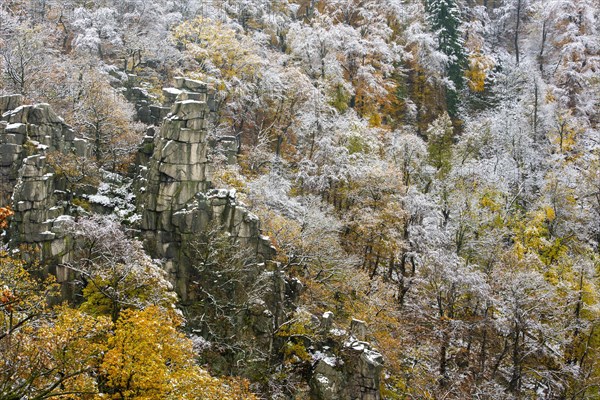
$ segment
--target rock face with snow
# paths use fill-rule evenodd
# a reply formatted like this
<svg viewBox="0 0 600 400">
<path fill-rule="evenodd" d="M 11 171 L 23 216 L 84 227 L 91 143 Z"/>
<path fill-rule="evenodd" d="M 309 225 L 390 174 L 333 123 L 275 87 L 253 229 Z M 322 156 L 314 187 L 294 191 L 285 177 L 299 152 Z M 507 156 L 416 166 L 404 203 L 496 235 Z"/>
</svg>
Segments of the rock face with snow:
<svg viewBox="0 0 600 400">
<path fill-rule="evenodd" d="M 20 167 L 25 158 L 34 154 L 55 151 L 67 152 L 72 151 L 85 156 L 88 146 L 84 140 L 76 138 L 74 132 L 61 118 L 57 116 L 48 104 L 22 105 L 22 97 L 18 95 L 0 96 L 0 111 L 2 116 L 0 122 L 0 204 L 8 204 L 14 188 L 17 182 Z"/>
<path fill-rule="evenodd" d="M 383 356 L 376 351 L 372 350 L 369 343 L 365 342 L 349 342 L 342 352 L 342 358 L 346 366 L 344 375 L 346 381 L 344 387 L 342 398 L 366 400 L 377 400 L 381 398 L 379 389 L 380 377 L 383 364 Z"/>
<path fill-rule="evenodd" d="M 144 177 L 140 196 L 142 212 L 141 228 L 152 255 L 166 260 L 166 267 L 183 300 L 187 300 L 190 272 L 187 264 L 181 262 L 181 244 L 198 234 L 213 228 L 221 227 L 226 230 L 243 245 L 254 248 L 259 261 L 269 259 L 273 251 L 269 240 L 261 235 L 258 218 L 236 202 L 235 191 L 221 190 L 210 190 L 212 170 L 208 157 L 209 147 L 207 124 L 210 111 L 207 85 L 202 82 L 176 77 L 177 88 L 165 89 L 177 97 L 161 126 L 159 132 L 155 133 L 152 152 Z"/>
<path fill-rule="evenodd" d="M 209 159 L 209 152 L 214 143 L 209 140 L 207 128 L 211 102 L 207 86 L 202 82 L 176 77 L 176 87 L 164 90 L 173 103 L 159 130 L 147 136 L 143 151 L 150 159 L 138 185 L 139 208 L 141 212 L 140 228 L 147 249 L 152 257 L 162 259 L 166 270 L 182 301 L 181 306 L 192 314 L 205 315 L 209 320 L 215 311 L 213 304 L 223 304 L 236 315 L 223 322 L 215 322 L 208 329 L 204 321 L 195 325 L 193 317 L 188 321 L 189 325 L 207 336 L 234 337 L 237 344 L 244 343 L 253 345 L 263 357 L 254 357 L 253 373 L 266 366 L 272 350 L 276 327 L 283 322 L 290 290 L 288 283 L 276 264 L 269 262 L 275 252 L 269 239 L 261 235 L 259 219 L 237 201 L 235 191 L 211 188 L 212 166 Z M 203 258 L 199 253 L 219 251 L 218 245 L 223 246 L 222 235 L 226 235 L 225 246 L 233 246 L 227 252 L 237 253 L 237 259 L 243 258 L 243 263 L 232 278 L 230 265 L 222 265 Z M 226 371 L 240 355 L 230 351 L 220 362 Z M 152 136 L 152 145 L 148 145 Z"/>
<path fill-rule="evenodd" d="M 48 164 L 46 155 L 51 152 L 72 153 L 83 157 L 89 155 L 89 145 L 85 140 L 76 138 L 74 131 L 57 116 L 48 104 L 21 105 L 22 99 L 20 95 L 0 96 L 0 109 L 2 116 L 0 123 L 0 178 L 2 182 L 1 204 L 11 204 L 15 212 L 11 226 L 10 239 L 14 244 L 25 244 L 37 250 L 43 260 L 54 260 L 53 265 L 60 263 L 68 253 L 68 240 L 61 235 L 60 229 L 71 207 L 69 196 L 64 187 L 64 181 L 57 177 L 52 167 Z M 52 267 L 52 271 L 61 279 L 66 272 L 60 268 Z"/>
<path fill-rule="evenodd" d="M 337 341 L 333 342 L 329 341 L 323 351 L 317 352 L 318 356 L 313 357 L 314 361 L 311 373 L 310 385 L 313 398 L 320 400 L 348 399 L 353 400 L 381 400 L 380 388 L 380 376 L 383 365 L 383 356 L 372 348 L 370 343 L 366 342 L 368 327 L 363 321 L 352 320 L 349 332 L 343 342 Z M 332 314 L 326 312 L 323 316 L 321 323 L 328 327 L 332 322 Z M 337 333 L 344 332 L 339 339 L 346 335 L 344 330 L 337 330 Z M 358 332 L 361 338 L 355 336 Z"/>
</svg>

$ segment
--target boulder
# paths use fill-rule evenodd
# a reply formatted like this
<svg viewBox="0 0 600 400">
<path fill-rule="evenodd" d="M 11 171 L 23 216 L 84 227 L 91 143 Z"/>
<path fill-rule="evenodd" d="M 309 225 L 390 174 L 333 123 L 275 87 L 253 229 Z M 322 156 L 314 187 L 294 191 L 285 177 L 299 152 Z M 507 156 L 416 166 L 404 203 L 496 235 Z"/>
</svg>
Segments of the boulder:
<svg viewBox="0 0 600 400">
<path fill-rule="evenodd" d="M 331 343 L 340 346 L 339 341 L 341 337 L 336 338 L 336 342 L 328 341 L 326 347 L 322 342 L 320 350 L 313 351 L 313 357 L 316 361 L 311 372 L 310 385 L 313 398 L 320 400 L 345 399 L 358 400 L 381 400 L 380 388 L 380 377 L 383 366 L 383 358 L 380 353 L 372 349 L 368 342 L 357 340 L 355 334 L 366 335 L 366 323 L 356 319 L 352 319 L 350 331 L 347 335 L 344 330 L 335 329 L 335 332 L 341 332 L 341 336 L 346 335 L 346 340 L 340 347 L 335 350 L 336 357 L 333 357 L 330 348 Z M 328 332 L 334 332 L 334 328 L 330 330 L 333 317 L 333 313 L 325 312 L 321 319 L 321 330 Z"/>
<path fill-rule="evenodd" d="M 15 109 L 22 104 L 23 100 L 23 96 L 19 94 L 13 94 L 9 95 L 0 96 L 0 115 L 4 114 L 6 111 Z"/>
<path fill-rule="evenodd" d="M 356 319 L 352 319 L 350 329 L 350 334 L 355 338 L 361 341 L 363 341 L 367 340 L 368 329 L 367 328 L 367 324 L 363 321 Z"/>
</svg>

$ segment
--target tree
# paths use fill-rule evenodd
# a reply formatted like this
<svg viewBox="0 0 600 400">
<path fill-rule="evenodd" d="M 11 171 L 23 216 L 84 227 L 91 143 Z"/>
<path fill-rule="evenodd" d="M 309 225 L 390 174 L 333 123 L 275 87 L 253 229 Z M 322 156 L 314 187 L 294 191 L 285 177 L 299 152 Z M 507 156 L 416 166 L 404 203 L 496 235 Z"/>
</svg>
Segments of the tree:
<svg viewBox="0 0 600 400">
<path fill-rule="evenodd" d="M 425 169 L 428 156 L 427 149 L 427 145 L 424 140 L 411 132 L 399 131 L 394 131 L 391 136 L 391 142 L 388 148 L 389 155 L 388 156 L 393 163 L 398 168 L 402 175 L 403 184 L 407 191 L 411 186 L 416 185 L 420 187 L 425 183 Z"/>
<path fill-rule="evenodd" d="M 81 130 L 85 138 L 89 140 L 93 147 L 93 154 L 98 165 L 114 172 L 125 167 L 129 162 L 141 139 L 141 127 L 136 125 L 132 121 L 134 112 L 132 105 L 128 103 L 124 97 L 110 86 L 105 76 L 91 68 L 86 71 L 82 71 L 82 79 L 79 83 L 80 91 L 74 99 L 75 103 L 72 118 L 75 127 Z"/>
<path fill-rule="evenodd" d="M 184 2 L 173 3 L 161 0 L 145 1 L 118 1 L 110 0 L 100 3 L 70 1 L 61 2 L 53 7 L 60 10 L 59 22 L 65 32 L 64 47 L 72 40 L 73 46 L 79 56 L 86 53 L 95 58 L 120 65 L 126 73 L 134 73 L 144 69 L 148 61 L 153 61 L 158 69 L 167 65 L 178 55 L 170 42 L 169 29 L 182 20 L 181 10 L 187 13 L 192 11 L 189 6 L 187 10 Z M 154 29 L 148 29 L 151 25 Z"/>
<path fill-rule="evenodd" d="M 62 306 L 51 309 L 47 304 L 48 299 L 57 295 L 57 288 L 52 278 L 44 279 L 35 276 L 41 273 L 30 266 L 26 271 L 24 262 L 2 253 L 0 257 L 0 336 L 0 398 L 7 399 L 33 398 L 40 399 L 61 397 L 66 398 L 91 398 L 98 392 L 94 376 L 104 350 L 105 338 L 112 323 L 106 318 L 93 318 L 79 311 Z"/>
<path fill-rule="evenodd" d="M 591 88 L 598 83 L 590 79 L 590 69 L 596 68 L 598 64 L 598 15 L 590 10 L 597 9 L 597 4 L 584 0 L 572 1 L 557 1 L 543 6 L 542 16 L 545 29 L 545 37 L 546 45 L 540 49 L 540 70 L 547 75 L 551 73 L 544 65 L 552 63 L 553 68 L 552 77 L 548 79 L 557 86 L 555 98 L 562 107 L 567 107 L 573 112 L 574 116 L 587 118 L 595 112 L 590 106 L 591 99 L 587 96 L 595 91 Z M 590 86 L 590 91 L 582 90 Z"/>
<path fill-rule="evenodd" d="M 10 207 L 11 206 L 6 206 L 8 207 L 0 207 L 0 230 L 4 230 L 9 227 L 8 226 L 9 222 L 9 219 L 14 213 Z"/>
<path fill-rule="evenodd" d="M 214 360 L 214 366 L 221 373 L 241 375 L 250 377 L 264 374 L 271 366 L 271 347 L 273 338 L 270 334 L 272 327 L 275 309 L 270 308 L 268 303 L 273 293 L 273 284 L 277 279 L 276 272 L 267 270 L 265 264 L 257 259 L 255 248 L 242 238 L 233 237 L 223 226 L 215 224 L 199 235 L 184 238 L 183 245 L 186 264 L 191 266 L 187 290 L 189 302 L 185 304 L 184 311 L 188 317 L 188 324 L 193 330 L 215 345 L 201 354 L 204 360 Z M 252 358 L 247 358 L 247 354 L 252 354 Z"/>
<path fill-rule="evenodd" d="M 505 352 L 501 353 L 497 362 L 500 367 L 495 371 L 508 380 L 507 390 L 517 397 L 530 394 L 531 388 L 536 386 L 531 382 L 544 379 L 547 369 L 552 368 L 552 359 L 555 346 L 560 345 L 561 331 L 553 329 L 550 322 L 556 314 L 560 314 L 562 310 L 556 309 L 557 303 L 553 303 L 552 298 L 554 290 L 539 273 L 532 269 L 518 270 L 519 267 L 524 266 L 529 262 L 536 262 L 535 258 L 524 259 L 516 266 L 517 270 L 508 272 L 499 281 L 501 298 L 497 305 L 499 314 L 504 317 L 504 326 L 499 329 L 505 329 Z M 501 359 L 507 356 L 506 363 Z M 509 254 L 507 261 L 511 259 Z"/>
<path fill-rule="evenodd" d="M 55 294 L 56 289 L 51 278 L 47 280 L 33 276 L 26 270 L 26 263 L 22 260 L 9 256 L 5 250 L 0 251 L 0 282 L 2 286 L 2 296 L 0 305 L 2 312 L 2 332 L 0 335 L 1 340 L 8 337 L 25 325 L 30 321 L 40 317 L 45 310 L 46 304 L 46 297 Z"/>
<path fill-rule="evenodd" d="M 384 14 L 376 11 L 376 4 L 372 2 L 361 2 L 357 7 L 356 12 L 351 12 L 347 4 L 338 9 L 340 5 L 332 3 L 330 13 L 317 14 L 311 21 L 310 25 L 299 22 L 291 24 L 287 39 L 288 45 L 294 57 L 310 77 L 322 86 L 330 104 L 342 112 L 349 107 L 355 109 L 360 115 L 370 119 L 374 126 L 382 123 L 381 112 L 388 100 L 388 96 L 395 91 L 395 85 L 391 77 L 396 71 L 396 64 L 400 58 L 400 51 L 390 43 L 392 32 L 385 23 Z"/>
<path fill-rule="evenodd" d="M 452 145 L 453 131 L 452 122 L 448 113 L 444 113 L 430 125 L 427 131 L 427 144 L 429 156 L 429 163 L 436 169 L 439 179 L 443 179 L 450 172 L 452 157 Z"/>
<path fill-rule="evenodd" d="M 345 228 L 335 214 L 333 207 L 314 195 L 290 197 L 288 192 L 292 185 L 273 171 L 250 184 L 250 198 L 264 223 L 264 228 L 277 250 L 277 261 L 281 262 L 283 269 L 308 279 L 324 283 L 340 279 L 350 269 L 359 264 L 359 260 L 346 252 L 343 248 L 340 235 Z"/>
<path fill-rule="evenodd" d="M 196 365 L 192 341 L 176 330 L 182 323 L 182 319 L 172 310 L 167 310 L 154 306 L 141 310 L 127 310 L 122 313 L 116 324 L 114 334 L 108 338 L 108 350 L 105 355 L 101 367 L 106 390 L 111 397 L 117 399 L 149 399 L 153 398 L 170 399 L 223 399 L 230 400 L 242 398 L 255 399 L 254 395 L 249 391 L 245 382 L 232 380 L 228 381 L 214 378 Z"/>
<path fill-rule="evenodd" d="M 65 231 L 73 237 L 76 243 L 73 260 L 64 266 L 78 275 L 78 282 L 83 288 L 83 299 L 82 310 L 98 315 L 108 315 L 116 322 L 121 311 L 128 308 L 143 308 L 149 305 L 158 305 L 169 306 L 174 304 L 175 298 L 172 286 L 165 278 L 165 274 L 161 267 L 144 252 L 141 242 L 127 237 L 116 220 L 112 218 L 98 215 L 73 221 L 65 227 Z"/>
<path fill-rule="evenodd" d="M 34 95 L 36 84 L 42 82 L 41 77 L 47 68 L 46 62 L 47 48 L 44 44 L 40 28 L 27 28 L 18 26 L 8 33 L 7 38 L 0 38 L 0 53 L 3 62 L 2 65 L 4 74 L 10 84 L 10 89 L 26 96 Z"/>
<path fill-rule="evenodd" d="M 75 192 L 78 189 L 86 185 L 96 185 L 100 184 L 101 170 L 94 160 L 87 157 L 81 157 L 73 153 L 64 153 L 57 151 L 46 154 L 47 163 L 54 169 L 55 174 L 61 178 L 66 179 L 68 189 Z"/>
<path fill-rule="evenodd" d="M 401 195 L 403 193 L 402 178 L 393 167 L 384 162 L 376 162 L 369 160 L 368 167 L 363 171 L 357 171 L 342 192 L 348 209 L 345 215 L 347 219 L 346 226 L 345 245 L 352 243 L 353 250 L 361 253 L 362 265 L 372 279 L 378 274 L 391 278 L 395 274 L 399 254 L 404 246 L 401 226 L 404 224 L 405 214 L 402 208 Z"/>
<path fill-rule="evenodd" d="M 461 33 L 461 13 L 459 8 L 454 0 L 429 0 L 426 4 L 426 10 L 428 14 L 428 20 L 432 30 L 437 35 L 438 50 L 444 54 L 447 58 L 446 65 L 446 74 L 450 82 L 446 90 L 446 95 L 447 111 L 453 119 L 457 118 L 458 112 L 459 94 L 464 85 L 464 79 L 463 74 L 465 67 L 466 58 Z"/>
</svg>

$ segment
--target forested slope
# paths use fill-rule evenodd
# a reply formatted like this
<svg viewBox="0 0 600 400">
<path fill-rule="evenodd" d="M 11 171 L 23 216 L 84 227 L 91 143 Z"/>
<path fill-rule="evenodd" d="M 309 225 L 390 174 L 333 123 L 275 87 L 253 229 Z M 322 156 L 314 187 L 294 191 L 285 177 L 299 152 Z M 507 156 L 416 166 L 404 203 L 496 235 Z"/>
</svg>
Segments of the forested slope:
<svg viewBox="0 0 600 400">
<path fill-rule="evenodd" d="M 0 276 L 0 399 L 62 398 L 251 398 L 249 388 L 264 398 L 600 399 L 600 3 L 596 0 L 94 0 L 13 0 L 0 3 L 0 95 L 19 94 L 22 104 L 49 103 L 39 124 L 9 110 L 0 121 L 0 229 L 4 229 Z M 260 218 L 261 234 L 270 238 L 274 253 L 258 259 L 216 225 L 188 244 L 167 229 L 150 240 L 139 233 L 156 230 L 147 222 L 147 175 L 155 170 L 157 181 L 171 183 L 159 169 L 168 135 L 191 127 L 176 102 L 198 102 L 210 149 L 199 158 L 212 167 L 200 185 L 231 190 L 194 198 L 200 210 L 243 202 L 244 224 L 258 224 L 249 210 Z M 17 217 L 24 202 L 12 204 L 10 197 L 26 176 L 15 148 L 29 163 L 62 179 L 54 206 L 72 216 L 62 229 L 74 251 L 60 260 L 37 260 L 33 250 L 18 245 L 29 232 Z M 362 387 L 379 386 L 367 394 L 344 392 L 357 372 L 378 374 Z M 271 312 L 260 341 L 240 327 Z M 198 275 L 183 278 L 154 257 L 176 259 Z M 292 292 L 278 307 L 274 288 L 264 301 L 265 282 Z M 70 136 L 66 144 L 39 143 L 46 130 Z M 187 258 L 155 245 L 178 242 Z M 15 110 L 15 97 L 1 97 L 0 109 Z M 362 344 L 360 360 L 348 354 L 357 342 Z M 183 94 L 182 84 L 202 86 Z M 167 115 L 169 128 L 156 128 Z M 41 210 L 42 222 L 54 211 Z"/>
</svg>

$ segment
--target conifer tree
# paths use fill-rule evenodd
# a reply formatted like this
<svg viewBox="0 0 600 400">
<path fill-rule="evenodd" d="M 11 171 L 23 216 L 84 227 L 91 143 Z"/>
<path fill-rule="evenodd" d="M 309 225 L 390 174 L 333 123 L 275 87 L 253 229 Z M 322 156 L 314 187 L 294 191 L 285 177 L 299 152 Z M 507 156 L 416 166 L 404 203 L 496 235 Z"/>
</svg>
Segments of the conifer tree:
<svg viewBox="0 0 600 400">
<path fill-rule="evenodd" d="M 438 46 L 438 50 L 447 56 L 446 74 L 448 79 L 452 82 L 452 86 L 448 87 L 446 91 L 446 100 L 448 112 L 452 118 L 456 118 L 457 112 L 459 92 L 464 86 L 463 72 L 465 67 L 466 57 L 461 34 L 461 13 L 456 0 L 426 0 L 427 19 L 430 24 L 432 30 L 437 36 Z"/>
</svg>

